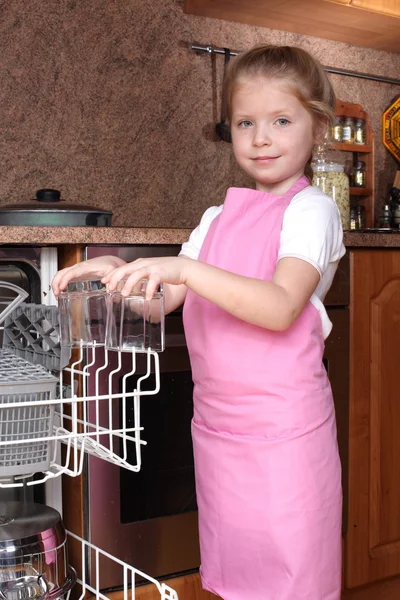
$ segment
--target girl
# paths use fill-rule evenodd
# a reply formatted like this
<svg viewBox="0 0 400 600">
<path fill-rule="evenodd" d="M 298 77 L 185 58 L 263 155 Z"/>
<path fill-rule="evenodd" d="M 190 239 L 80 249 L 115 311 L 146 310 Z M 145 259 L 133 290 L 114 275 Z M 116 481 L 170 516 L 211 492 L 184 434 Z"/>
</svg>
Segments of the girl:
<svg viewBox="0 0 400 600">
<path fill-rule="evenodd" d="M 226 600 L 340 600 L 341 545 L 341 480 L 332 392 L 322 361 L 324 342 L 332 327 L 322 303 L 344 251 L 339 212 L 334 201 L 310 185 L 311 173 L 310 163 L 313 145 L 322 140 L 333 115 L 334 93 L 321 65 L 300 48 L 264 46 L 243 53 L 230 64 L 225 81 L 225 94 L 234 154 L 239 166 L 255 180 L 255 189 L 229 188 L 224 205 L 208 209 L 178 257 L 141 259 L 127 264 L 109 256 L 82 263 L 57 273 L 53 285 L 56 295 L 71 279 L 90 275 L 100 277 L 113 290 L 121 279 L 126 280 L 122 293 L 127 294 L 139 279 L 148 278 L 148 298 L 161 281 L 165 284 L 166 309 L 170 311 L 185 301 L 184 321 L 195 387 L 192 429 L 195 459 L 203 586 Z"/>
</svg>

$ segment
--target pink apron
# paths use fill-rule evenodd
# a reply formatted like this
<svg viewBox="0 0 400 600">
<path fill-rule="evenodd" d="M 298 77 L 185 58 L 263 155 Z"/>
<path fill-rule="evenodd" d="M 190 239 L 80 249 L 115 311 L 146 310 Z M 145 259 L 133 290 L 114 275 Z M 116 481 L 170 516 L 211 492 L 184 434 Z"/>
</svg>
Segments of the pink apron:
<svg viewBox="0 0 400 600">
<path fill-rule="evenodd" d="M 184 319 L 194 381 L 194 413 L 192 428 L 195 460 L 201 555 L 201 572 L 203 587 L 227 600 L 339 600 L 341 572 L 341 473 L 337 446 L 334 408 L 330 386 L 322 361 L 324 343 L 319 313 L 310 302 L 294 324 L 285 332 L 274 332 L 243 322 L 189 290 L 184 309 Z M 201 250 L 199 260 L 242 275 L 271 281 L 276 267 L 284 212 L 294 195 L 309 184 L 302 176 L 283 197 L 248 189 L 229 188 L 222 212 L 212 223 Z"/>
</svg>

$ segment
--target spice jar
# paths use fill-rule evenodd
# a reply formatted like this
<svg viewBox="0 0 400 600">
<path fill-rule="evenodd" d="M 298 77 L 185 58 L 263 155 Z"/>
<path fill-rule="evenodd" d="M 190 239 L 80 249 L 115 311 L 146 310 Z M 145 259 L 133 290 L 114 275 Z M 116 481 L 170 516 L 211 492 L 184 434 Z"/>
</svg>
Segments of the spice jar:
<svg viewBox="0 0 400 600">
<path fill-rule="evenodd" d="M 353 167 L 351 179 L 353 187 L 366 187 L 366 169 L 365 162 L 360 160 L 356 160 Z"/>
<path fill-rule="evenodd" d="M 354 132 L 354 143 L 360 145 L 365 145 L 366 141 L 366 137 L 365 120 L 361 118 L 357 118 L 355 121 Z"/>
<path fill-rule="evenodd" d="M 366 207 L 362 205 L 358 205 L 356 208 L 357 221 L 358 229 L 364 229 L 366 225 L 365 208 Z"/>
<path fill-rule="evenodd" d="M 312 162 L 313 173 L 312 185 L 319 187 L 323 192 L 332 197 L 338 206 L 341 216 L 343 229 L 350 229 L 350 205 L 349 182 L 348 178 L 344 171 L 344 166 L 340 164 L 328 161 L 324 162 L 320 160 L 318 163 Z"/>
<path fill-rule="evenodd" d="M 337 116 L 335 120 L 334 124 L 331 131 L 332 139 L 337 142 L 342 142 L 343 140 L 343 128 L 344 118 L 340 116 Z"/>
<path fill-rule="evenodd" d="M 392 218 L 390 206 L 389 204 L 385 204 L 382 210 L 382 212 L 380 216 L 379 223 L 380 228 L 386 228 L 390 229 L 391 227 L 391 220 Z"/>
<path fill-rule="evenodd" d="M 353 118 L 351 117 L 346 117 L 343 124 L 343 128 L 342 141 L 348 143 L 353 143 L 354 141 L 355 127 L 355 123 Z"/>
</svg>

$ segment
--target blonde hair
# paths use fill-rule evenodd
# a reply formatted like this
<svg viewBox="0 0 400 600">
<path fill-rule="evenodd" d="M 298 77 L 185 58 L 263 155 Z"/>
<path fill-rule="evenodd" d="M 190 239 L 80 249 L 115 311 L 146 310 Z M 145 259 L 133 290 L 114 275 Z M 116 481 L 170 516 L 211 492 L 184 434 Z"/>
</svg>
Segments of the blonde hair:
<svg viewBox="0 0 400 600">
<path fill-rule="evenodd" d="M 261 76 L 271 79 L 278 79 L 287 83 L 290 90 L 310 113 L 313 119 L 315 133 L 319 128 L 327 127 L 334 121 L 335 93 L 321 63 L 304 50 L 297 47 L 285 46 L 263 45 L 252 49 L 240 55 L 230 62 L 224 80 L 224 89 L 225 107 L 228 123 L 230 123 L 232 115 L 232 102 L 235 90 L 240 81 L 250 76 Z M 305 167 L 305 175 L 312 181 L 311 155 Z"/>
</svg>

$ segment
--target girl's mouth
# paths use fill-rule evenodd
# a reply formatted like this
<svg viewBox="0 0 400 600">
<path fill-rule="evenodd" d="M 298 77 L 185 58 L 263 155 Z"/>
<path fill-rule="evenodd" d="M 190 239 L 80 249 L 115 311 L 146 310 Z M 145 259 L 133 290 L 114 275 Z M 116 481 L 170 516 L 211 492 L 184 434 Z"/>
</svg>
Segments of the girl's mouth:
<svg viewBox="0 0 400 600">
<path fill-rule="evenodd" d="M 279 157 L 259 156 L 261 157 L 256 157 L 252 159 L 253 161 L 258 162 L 270 162 L 277 159 Z"/>
</svg>

